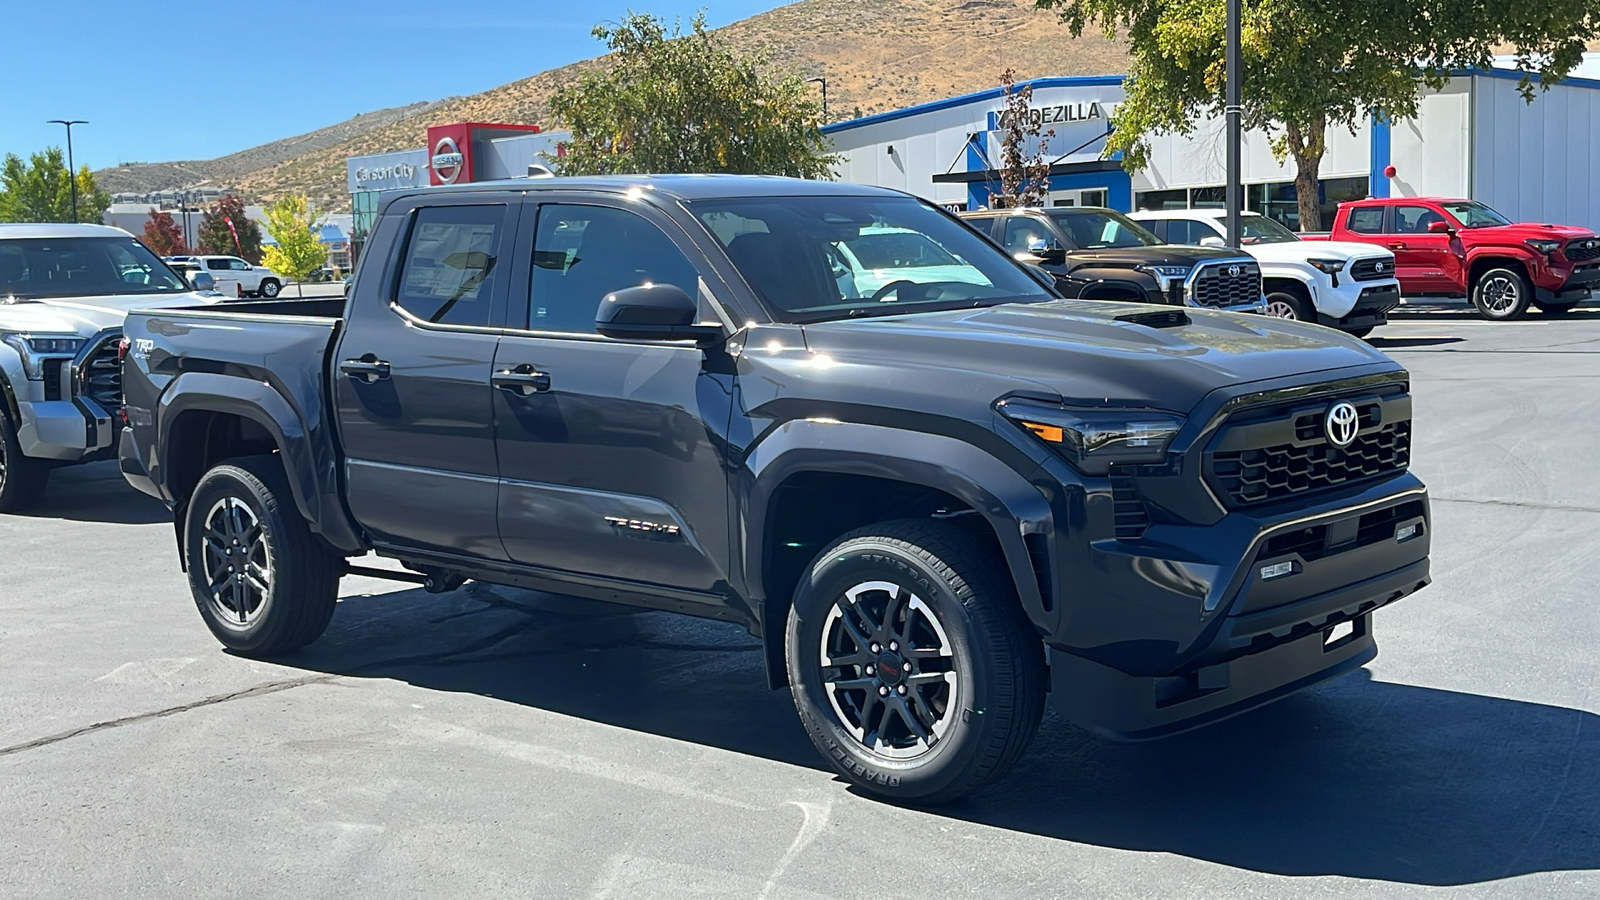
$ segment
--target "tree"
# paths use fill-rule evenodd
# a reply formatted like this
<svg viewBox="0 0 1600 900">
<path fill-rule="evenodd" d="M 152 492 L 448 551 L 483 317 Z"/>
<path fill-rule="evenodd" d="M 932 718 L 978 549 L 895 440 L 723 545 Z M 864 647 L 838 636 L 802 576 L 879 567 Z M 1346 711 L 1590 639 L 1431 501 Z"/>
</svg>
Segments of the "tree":
<svg viewBox="0 0 1600 900">
<path fill-rule="evenodd" d="M 0 222 L 73 222 L 72 199 L 72 180 L 59 147 L 52 147 L 41 153 L 33 153 L 26 162 L 14 154 L 7 154 L 0 168 Z M 83 165 L 77 174 L 79 222 L 99 224 L 110 203 L 110 195 L 100 190 L 89 168 Z"/>
<path fill-rule="evenodd" d="M 188 249 L 182 231 L 173 218 L 171 214 L 151 208 L 142 233 L 143 242 L 157 254 L 164 257 L 187 253 Z"/>
<path fill-rule="evenodd" d="M 565 155 L 548 159 L 561 174 L 722 172 L 829 178 L 837 158 L 826 153 L 827 143 L 819 128 L 825 122 L 821 105 L 799 75 L 764 76 L 765 58 L 735 53 L 705 27 L 704 13 L 695 16 L 686 35 L 677 23 L 669 34 L 660 18 L 630 12 L 617 27 L 598 25 L 591 32 L 612 50 L 612 64 L 558 90 L 551 101 L 552 113 L 572 131 Z"/>
<path fill-rule="evenodd" d="M 254 265 L 261 263 L 263 256 L 261 231 L 256 222 L 248 217 L 242 200 L 237 195 L 225 195 L 203 212 L 197 234 L 201 252 L 214 255 L 238 255 Z"/>
<path fill-rule="evenodd" d="M 1041 117 L 1032 108 L 1032 85 L 1016 88 L 1014 69 L 1008 68 L 1000 75 L 1005 98 L 1005 108 L 1000 114 L 998 123 L 1001 131 L 1001 192 L 990 194 L 990 207 L 996 208 L 1045 206 L 1047 201 L 1049 165 L 1044 158 L 1048 138 L 1054 136 L 1054 130 L 1041 131 Z"/>
<path fill-rule="evenodd" d="M 304 194 L 287 194 L 265 209 L 267 231 L 277 243 L 265 247 L 264 262 L 268 267 L 289 280 L 302 283 L 312 273 L 323 266 L 327 260 L 327 252 L 320 242 L 320 231 L 323 221 L 321 215 L 312 207 Z M 304 285 L 297 285 L 302 297 Z"/>
<path fill-rule="evenodd" d="M 1561 79 L 1582 59 L 1585 38 L 1600 26 L 1600 7 L 1580 0 L 1559 0 L 1548 4 L 1464 3 L 1459 0 L 1413 0 L 1404 4 L 1371 0 L 1242 0 L 1242 102 L 1244 126 L 1269 132 L 1278 159 L 1294 158 L 1301 230 L 1319 230 L 1318 181 L 1328 127 L 1353 129 L 1375 112 L 1397 120 L 1415 116 L 1423 87 L 1442 88 L 1452 70 L 1489 66 L 1498 47 L 1509 47 L 1544 88 Z M 1116 112 L 1107 152 L 1121 151 L 1130 172 L 1147 165 L 1150 134 L 1191 133 L 1198 118 L 1221 115 L 1225 88 L 1225 0 L 1035 0 L 1038 8 L 1055 9 L 1075 36 L 1092 24 L 1109 35 L 1124 31 L 1132 52 L 1124 100 Z M 1533 100 L 1535 78 L 1525 76 L 1521 89 L 1526 100 Z"/>
</svg>

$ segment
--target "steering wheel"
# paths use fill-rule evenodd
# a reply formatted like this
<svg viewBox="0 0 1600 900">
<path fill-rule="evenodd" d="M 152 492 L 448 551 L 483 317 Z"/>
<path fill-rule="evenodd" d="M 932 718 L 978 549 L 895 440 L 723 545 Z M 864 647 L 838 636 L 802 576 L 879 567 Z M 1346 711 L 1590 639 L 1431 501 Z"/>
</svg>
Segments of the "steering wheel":
<svg viewBox="0 0 1600 900">
<path fill-rule="evenodd" d="M 881 302 L 884 296 L 892 292 L 897 292 L 901 286 L 914 287 L 920 286 L 915 282 L 904 279 L 897 279 L 879 288 L 870 298 L 870 302 Z"/>
</svg>

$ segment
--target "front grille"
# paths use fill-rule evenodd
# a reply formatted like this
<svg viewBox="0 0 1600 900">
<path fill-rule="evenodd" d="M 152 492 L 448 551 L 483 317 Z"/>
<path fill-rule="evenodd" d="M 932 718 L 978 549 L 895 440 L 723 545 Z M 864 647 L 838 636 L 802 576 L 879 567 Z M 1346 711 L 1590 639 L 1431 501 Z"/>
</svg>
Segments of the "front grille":
<svg viewBox="0 0 1600 900">
<path fill-rule="evenodd" d="M 1118 540 L 1136 540 L 1142 537 L 1150 524 L 1148 512 L 1143 502 L 1134 489 L 1131 477 L 1125 475 L 1113 474 L 1110 478 L 1113 494 L 1115 535 Z"/>
<path fill-rule="evenodd" d="M 117 355 L 121 334 L 111 333 L 103 336 L 82 358 L 76 370 L 75 388 L 78 394 L 93 400 L 107 412 L 114 413 L 123 405 L 121 362 Z"/>
<path fill-rule="evenodd" d="M 1564 251 L 1567 259 L 1573 261 L 1585 261 L 1600 258 L 1600 240 L 1593 238 L 1585 238 L 1568 241 Z"/>
<path fill-rule="evenodd" d="M 1320 525 L 1281 534 L 1267 540 L 1257 555 L 1257 563 L 1293 554 L 1299 555 L 1304 561 L 1311 562 L 1333 553 L 1364 547 L 1394 538 L 1398 524 L 1425 515 L 1424 501 L 1415 500 L 1364 515 L 1359 518 L 1353 541 L 1330 547 L 1328 539 L 1329 525 Z"/>
<path fill-rule="evenodd" d="M 1392 259 L 1386 258 L 1369 258 L 1357 260 L 1351 264 L 1349 271 L 1350 277 L 1356 281 L 1365 281 L 1395 278 L 1395 268 Z"/>
<path fill-rule="evenodd" d="M 1206 477 L 1223 501 L 1234 507 L 1248 506 L 1348 486 L 1401 472 L 1408 468 L 1411 430 L 1408 395 L 1348 398 L 1357 408 L 1360 423 L 1356 439 L 1343 450 L 1329 442 L 1323 427 L 1327 411 L 1336 398 L 1324 398 L 1286 410 L 1248 411 L 1238 414 L 1220 429 L 1206 457 Z"/>
<path fill-rule="evenodd" d="M 1197 307 L 1221 308 L 1260 303 L 1261 297 L 1261 280 L 1259 266 L 1254 263 L 1241 262 L 1237 263 L 1216 263 L 1203 265 L 1190 286 L 1190 300 Z"/>
</svg>

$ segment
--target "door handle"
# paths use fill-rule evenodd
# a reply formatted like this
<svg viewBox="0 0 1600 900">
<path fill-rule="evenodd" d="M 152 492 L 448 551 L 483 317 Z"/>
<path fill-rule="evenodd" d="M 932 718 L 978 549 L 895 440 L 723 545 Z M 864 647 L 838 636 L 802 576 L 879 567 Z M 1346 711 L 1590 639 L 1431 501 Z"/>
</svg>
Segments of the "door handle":
<svg viewBox="0 0 1600 900">
<path fill-rule="evenodd" d="M 551 388 L 551 375 L 538 371 L 532 365 L 522 364 L 513 369 L 496 372 L 491 379 L 494 386 L 504 391 L 521 396 L 530 396 L 535 393 L 548 392 Z"/>
<path fill-rule="evenodd" d="M 369 353 L 357 359 L 347 359 L 340 363 L 340 372 L 352 378 L 370 384 L 390 378 L 391 372 L 390 362 L 377 359 L 375 355 Z"/>
<path fill-rule="evenodd" d="M 1406 244 L 1403 242 L 1394 242 L 1387 245 L 1388 248 L 1392 250 L 1402 250 L 1406 249 Z"/>
</svg>

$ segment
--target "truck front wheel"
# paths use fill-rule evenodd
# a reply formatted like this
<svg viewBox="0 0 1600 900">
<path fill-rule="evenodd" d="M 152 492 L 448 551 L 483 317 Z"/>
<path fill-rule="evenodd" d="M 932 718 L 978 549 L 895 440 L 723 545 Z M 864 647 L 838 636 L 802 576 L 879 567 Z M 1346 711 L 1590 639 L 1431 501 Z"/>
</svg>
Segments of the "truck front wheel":
<svg viewBox="0 0 1600 900">
<path fill-rule="evenodd" d="M 1036 732 L 1042 715 L 1046 689 L 1043 645 L 1022 614 L 1009 578 L 996 554 L 980 549 L 970 533 L 941 521 L 903 520 L 877 524 L 843 536 L 818 555 L 798 587 L 786 626 L 786 660 L 796 708 L 811 740 L 831 765 L 861 791 L 892 801 L 944 803 L 975 791 L 1014 765 Z"/>
<path fill-rule="evenodd" d="M 1309 322 L 1314 324 L 1318 322 L 1316 312 L 1309 299 L 1288 291 L 1277 291 L 1265 295 L 1266 315 L 1291 320 Z"/>
<path fill-rule="evenodd" d="M 17 438 L 16 427 L 7 411 L 0 409 L 0 513 L 9 513 L 22 510 L 36 503 L 42 497 L 50 476 L 50 469 L 47 463 L 24 456 Z"/>
<path fill-rule="evenodd" d="M 206 625 L 225 647 L 247 656 L 268 657 L 297 649 L 323 634 L 336 604 L 341 559 L 317 540 L 295 506 L 285 475 L 276 457 L 262 456 L 231 460 L 208 471 L 192 495 L 185 515 L 184 546 L 187 572 L 193 596 Z"/>
<path fill-rule="evenodd" d="M 1473 289 L 1473 302 L 1482 317 L 1496 321 L 1509 321 L 1521 317 L 1527 309 L 1532 298 L 1533 290 L 1525 275 L 1521 272 L 1510 268 L 1493 268 L 1482 274 Z"/>
</svg>

